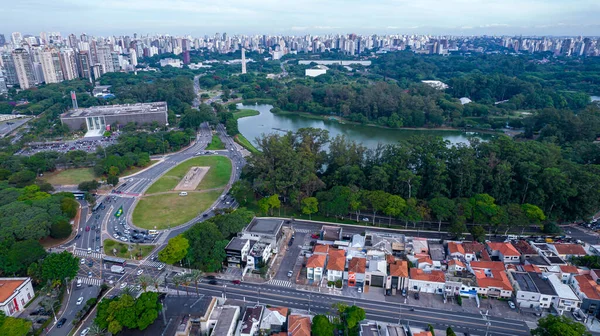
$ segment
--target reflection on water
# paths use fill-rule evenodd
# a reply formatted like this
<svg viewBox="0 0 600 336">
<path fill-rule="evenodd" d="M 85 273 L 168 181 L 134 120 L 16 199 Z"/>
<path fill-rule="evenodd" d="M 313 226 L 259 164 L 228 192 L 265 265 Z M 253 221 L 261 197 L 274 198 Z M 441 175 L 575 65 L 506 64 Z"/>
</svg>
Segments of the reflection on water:
<svg viewBox="0 0 600 336">
<path fill-rule="evenodd" d="M 254 144 L 257 142 L 254 140 L 262 134 L 268 134 L 278 132 L 296 131 L 301 128 L 311 127 L 325 129 L 329 131 L 330 137 L 334 137 L 338 135 L 344 135 L 350 140 L 358 142 L 369 148 L 374 148 L 379 144 L 385 144 L 394 143 L 400 140 L 416 135 L 425 135 L 440 136 L 454 144 L 461 143 L 468 143 L 468 139 L 474 135 L 466 132 L 457 131 L 423 130 L 390 129 L 350 124 L 343 124 L 333 120 L 322 120 L 312 119 L 304 116 L 288 114 L 282 115 L 270 113 L 271 105 L 244 105 L 238 104 L 238 108 L 258 110 L 260 115 L 250 117 L 246 117 L 238 120 L 238 127 L 241 134 Z M 491 135 L 485 134 L 476 134 L 478 138 L 486 139 L 491 137 Z"/>
</svg>

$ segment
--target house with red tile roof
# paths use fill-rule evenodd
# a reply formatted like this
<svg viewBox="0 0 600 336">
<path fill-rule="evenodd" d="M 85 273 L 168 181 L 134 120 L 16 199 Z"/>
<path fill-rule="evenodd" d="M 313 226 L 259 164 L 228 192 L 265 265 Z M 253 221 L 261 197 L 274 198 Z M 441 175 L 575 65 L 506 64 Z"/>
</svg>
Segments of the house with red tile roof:
<svg viewBox="0 0 600 336">
<path fill-rule="evenodd" d="M 509 242 L 486 242 L 488 253 L 493 257 L 497 257 L 501 261 L 505 263 L 519 263 L 521 255 L 513 245 Z"/>
<path fill-rule="evenodd" d="M 361 286 L 364 284 L 366 269 L 366 258 L 356 256 L 349 260 L 348 267 L 348 286 L 352 287 L 357 285 Z"/>
<path fill-rule="evenodd" d="M 467 269 L 465 263 L 464 264 L 461 260 L 455 259 L 448 261 L 448 273 L 454 274 L 462 272 Z"/>
<path fill-rule="evenodd" d="M 416 262 L 414 262 L 419 269 L 430 270 L 433 268 L 433 262 L 429 256 L 426 256 L 416 259 Z"/>
<path fill-rule="evenodd" d="M 505 269 L 505 265 L 503 262 L 499 261 L 474 261 L 469 264 L 469 265 L 472 270 L 472 272 L 476 270 L 481 270 L 485 273 L 483 274 L 491 275 L 493 270 L 494 271 L 504 271 Z"/>
<path fill-rule="evenodd" d="M 329 245 L 328 245 L 319 244 L 315 245 L 313 250 L 313 254 L 320 254 L 327 255 L 329 251 Z"/>
<path fill-rule="evenodd" d="M 388 274 L 391 278 L 391 284 L 392 294 L 395 294 L 395 291 L 398 290 L 402 291 L 403 289 L 407 289 L 409 284 L 409 276 L 408 261 L 404 260 L 396 260 L 392 263 L 389 263 L 388 266 L 389 269 Z"/>
<path fill-rule="evenodd" d="M 600 313 L 600 284 L 598 284 L 598 278 L 595 272 L 591 272 L 590 274 L 580 275 L 574 276 L 570 283 L 575 292 L 582 301 L 581 306 L 581 310 L 592 316 L 598 316 Z"/>
<path fill-rule="evenodd" d="M 549 244 L 549 246 L 557 255 L 563 259 L 569 259 L 572 257 L 579 257 L 587 255 L 585 249 L 581 245 L 577 244 Z"/>
<path fill-rule="evenodd" d="M 523 259 L 527 259 L 531 257 L 536 257 L 539 255 L 536 249 L 530 244 L 527 241 L 523 240 L 519 240 L 515 242 L 514 241 L 513 245 L 517 251 L 521 254 L 522 258 Z"/>
<path fill-rule="evenodd" d="M 4 312 L 6 316 L 12 316 L 23 310 L 26 304 L 33 299 L 35 295 L 33 290 L 31 278 L 0 278 L 0 311 Z"/>
<path fill-rule="evenodd" d="M 431 293 L 442 294 L 444 291 L 445 281 L 446 283 L 445 273 L 442 271 L 434 270 L 430 271 L 426 271 L 422 269 L 415 268 L 411 268 L 409 271 L 410 278 L 409 281 L 409 291 Z"/>
<path fill-rule="evenodd" d="M 457 242 L 448 242 L 448 255 L 453 259 L 465 260 L 467 262 L 478 259 L 476 257 L 476 252 L 471 249 L 467 252 L 463 243 Z"/>
<path fill-rule="evenodd" d="M 512 296 L 513 288 L 507 275 L 504 270 L 497 270 L 491 271 L 491 275 L 487 275 L 483 270 L 476 270 L 475 273 L 476 280 L 478 288 L 477 290 L 478 294 L 485 295 L 489 297 L 502 298 L 509 298 Z"/>
<path fill-rule="evenodd" d="M 311 321 L 310 317 L 306 316 L 298 315 L 290 315 L 288 319 L 288 336 L 311 336 Z"/>
<path fill-rule="evenodd" d="M 327 267 L 326 266 L 327 272 L 327 281 L 333 281 L 342 280 L 344 271 L 345 270 L 346 262 L 345 251 L 343 250 L 333 248 L 329 250 L 328 256 Z"/>
<path fill-rule="evenodd" d="M 320 254 L 312 254 L 308 259 L 306 264 L 307 274 L 307 280 L 312 281 L 319 282 L 323 278 L 324 270 L 326 262 L 326 255 Z"/>
</svg>

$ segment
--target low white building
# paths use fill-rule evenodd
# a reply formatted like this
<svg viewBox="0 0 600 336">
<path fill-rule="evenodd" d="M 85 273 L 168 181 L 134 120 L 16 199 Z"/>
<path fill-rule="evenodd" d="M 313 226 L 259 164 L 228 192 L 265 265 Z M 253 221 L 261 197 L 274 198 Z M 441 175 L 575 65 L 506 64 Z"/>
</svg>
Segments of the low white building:
<svg viewBox="0 0 600 336">
<path fill-rule="evenodd" d="M 4 312 L 6 316 L 12 316 L 24 309 L 26 304 L 35 296 L 32 284 L 31 278 L 0 278 L 0 310 Z"/>
<path fill-rule="evenodd" d="M 581 301 L 570 286 L 563 283 L 556 274 L 547 274 L 547 273 L 543 275 L 546 276 L 550 284 L 556 293 L 556 295 L 553 299 L 552 305 L 555 310 L 561 315 L 566 311 L 572 311 L 578 309 L 581 305 Z"/>
<path fill-rule="evenodd" d="M 528 309 L 537 311 L 549 308 L 556 294 L 549 282 L 542 277 L 542 275 L 534 272 L 516 272 L 512 271 L 508 273 L 514 288 L 517 306 L 521 309 Z"/>
<path fill-rule="evenodd" d="M 178 68 L 181 68 L 182 66 L 182 61 L 178 59 L 166 58 L 160 60 L 160 65 L 161 67 L 170 66 Z"/>
<path fill-rule="evenodd" d="M 305 76 L 310 77 L 316 77 L 327 73 L 328 68 L 326 66 L 322 65 L 318 65 L 314 67 L 309 69 L 305 69 Z"/>
<path fill-rule="evenodd" d="M 410 276 L 409 283 L 409 291 L 417 292 L 432 293 L 441 294 L 444 292 L 446 279 L 443 271 L 434 270 L 427 272 L 421 269 L 411 268 L 409 271 Z"/>
</svg>

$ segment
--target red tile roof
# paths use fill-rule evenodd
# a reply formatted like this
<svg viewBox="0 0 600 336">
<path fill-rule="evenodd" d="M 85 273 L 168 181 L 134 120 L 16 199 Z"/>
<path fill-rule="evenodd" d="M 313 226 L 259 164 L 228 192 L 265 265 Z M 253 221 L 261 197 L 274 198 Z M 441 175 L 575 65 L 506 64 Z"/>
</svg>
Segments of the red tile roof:
<svg viewBox="0 0 600 336">
<path fill-rule="evenodd" d="M 366 258 L 354 257 L 349 261 L 348 272 L 361 273 L 365 273 L 366 269 Z"/>
<path fill-rule="evenodd" d="M 311 336 L 311 322 L 310 318 L 306 316 L 294 315 L 290 315 L 288 319 L 288 331 L 289 335 L 294 336 Z"/>
<path fill-rule="evenodd" d="M 497 270 L 501 270 L 501 271 L 505 270 L 505 266 L 503 262 L 497 261 L 471 261 L 470 266 L 474 269 L 482 269 Z"/>
<path fill-rule="evenodd" d="M 510 291 L 514 290 L 512 286 L 505 271 L 492 271 L 493 277 L 488 277 L 482 272 L 477 272 L 475 273 L 477 281 L 478 286 L 482 288 L 500 288 L 504 290 Z"/>
<path fill-rule="evenodd" d="M 432 331 L 420 331 L 422 332 L 413 333 L 413 336 L 432 336 L 434 335 L 430 332 Z"/>
<path fill-rule="evenodd" d="M 345 257 L 345 252 L 344 250 L 334 249 L 333 248 L 329 250 L 329 257 L 327 265 L 327 270 L 342 271 L 344 271 L 345 267 L 346 258 Z"/>
<path fill-rule="evenodd" d="M 484 249 L 481 253 L 481 258 L 479 258 L 483 261 L 491 261 L 491 256 L 490 258 L 488 251 Z"/>
<path fill-rule="evenodd" d="M 579 271 L 577 267 L 572 265 L 560 265 L 560 268 L 562 273 L 577 274 L 579 273 Z"/>
<path fill-rule="evenodd" d="M 13 295 L 16 289 L 23 284 L 26 280 L 1 280 L 0 278 L 0 303 L 2 303 L 6 301 L 9 297 Z"/>
<path fill-rule="evenodd" d="M 528 243 L 527 241 L 523 240 L 519 240 L 513 244 L 516 249 L 523 255 L 536 255 L 538 254 L 535 248 Z"/>
<path fill-rule="evenodd" d="M 554 246 L 559 255 L 574 255 L 583 256 L 587 255 L 587 254 L 582 246 L 578 244 L 554 244 Z"/>
<path fill-rule="evenodd" d="M 454 260 L 450 260 L 448 263 L 449 266 L 456 265 L 464 268 L 466 267 L 464 263 L 463 262 L 459 260 L 453 259 Z"/>
<path fill-rule="evenodd" d="M 279 312 L 282 316 L 287 318 L 288 310 L 288 308 L 286 307 L 266 307 L 271 311 L 275 311 Z"/>
<path fill-rule="evenodd" d="M 529 264 L 525 264 L 527 265 L 523 265 L 523 270 L 527 272 L 532 272 L 540 274 L 542 273 L 542 271 L 537 265 Z"/>
<path fill-rule="evenodd" d="M 320 253 L 327 254 L 329 250 L 329 246 L 327 245 L 317 244 L 319 245 L 315 245 L 314 249 L 314 253 Z"/>
<path fill-rule="evenodd" d="M 416 268 L 411 268 L 410 271 L 410 278 L 416 280 L 434 282 L 440 282 L 445 283 L 445 275 L 443 271 L 441 271 L 433 270 L 429 272 L 425 272 L 424 270 Z"/>
<path fill-rule="evenodd" d="M 458 253 L 465 255 L 465 250 L 462 244 L 460 243 L 453 242 L 449 242 L 448 244 L 448 248 L 449 254 Z"/>
<path fill-rule="evenodd" d="M 600 286 L 593 279 L 591 275 L 578 275 L 573 278 L 578 282 L 580 291 L 584 293 L 589 299 L 600 300 Z"/>
<path fill-rule="evenodd" d="M 409 275 L 408 268 L 408 261 L 404 260 L 396 260 L 394 263 L 389 265 L 390 272 L 390 276 L 402 277 L 406 277 L 406 279 Z"/>
<path fill-rule="evenodd" d="M 487 244 L 493 252 L 494 251 L 498 251 L 504 256 L 519 256 L 521 255 L 513 245 L 509 242 L 488 242 Z"/>
<path fill-rule="evenodd" d="M 325 267 L 326 257 L 325 255 L 319 255 L 315 254 L 308 258 L 306 265 L 307 268 L 323 268 Z"/>
<path fill-rule="evenodd" d="M 462 245 L 465 251 L 465 253 L 474 254 L 480 253 L 485 250 L 485 249 L 484 245 L 478 242 L 474 241 L 472 242 L 463 242 Z"/>
<path fill-rule="evenodd" d="M 426 257 L 422 257 L 418 259 L 417 260 L 418 264 L 425 263 L 432 265 L 433 265 L 433 262 L 429 256 L 424 256 Z"/>
</svg>

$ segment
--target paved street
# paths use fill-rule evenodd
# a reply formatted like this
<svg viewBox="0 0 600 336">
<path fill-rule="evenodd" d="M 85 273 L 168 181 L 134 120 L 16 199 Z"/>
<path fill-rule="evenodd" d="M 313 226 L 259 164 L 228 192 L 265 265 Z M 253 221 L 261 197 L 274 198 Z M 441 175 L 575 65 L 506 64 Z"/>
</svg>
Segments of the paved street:
<svg viewBox="0 0 600 336">
<path fill-rule="evenodd" d="M 100 290 L 99 286 L 83 285 L 79 288 L 76 287 L 75 283 L 72 283 L 70 291 L 70 295 L 67 296 L 66 305 L 62 308 L 62 312 L 57 315 L 58 320 L 64 318 L 67 320 L 61 328 L 57 328 L 55 324 L 51 324 L 48 328 L 48 334 L 54 336 L 64 336 L 68 335 L 73 326 L 72 322 L 76 315 L 83 307 L 88 299 L 96 297 Z M 80 297 L 84 297 L 81 304 L 77 306 L 77 302 Z"/>
</svg>

